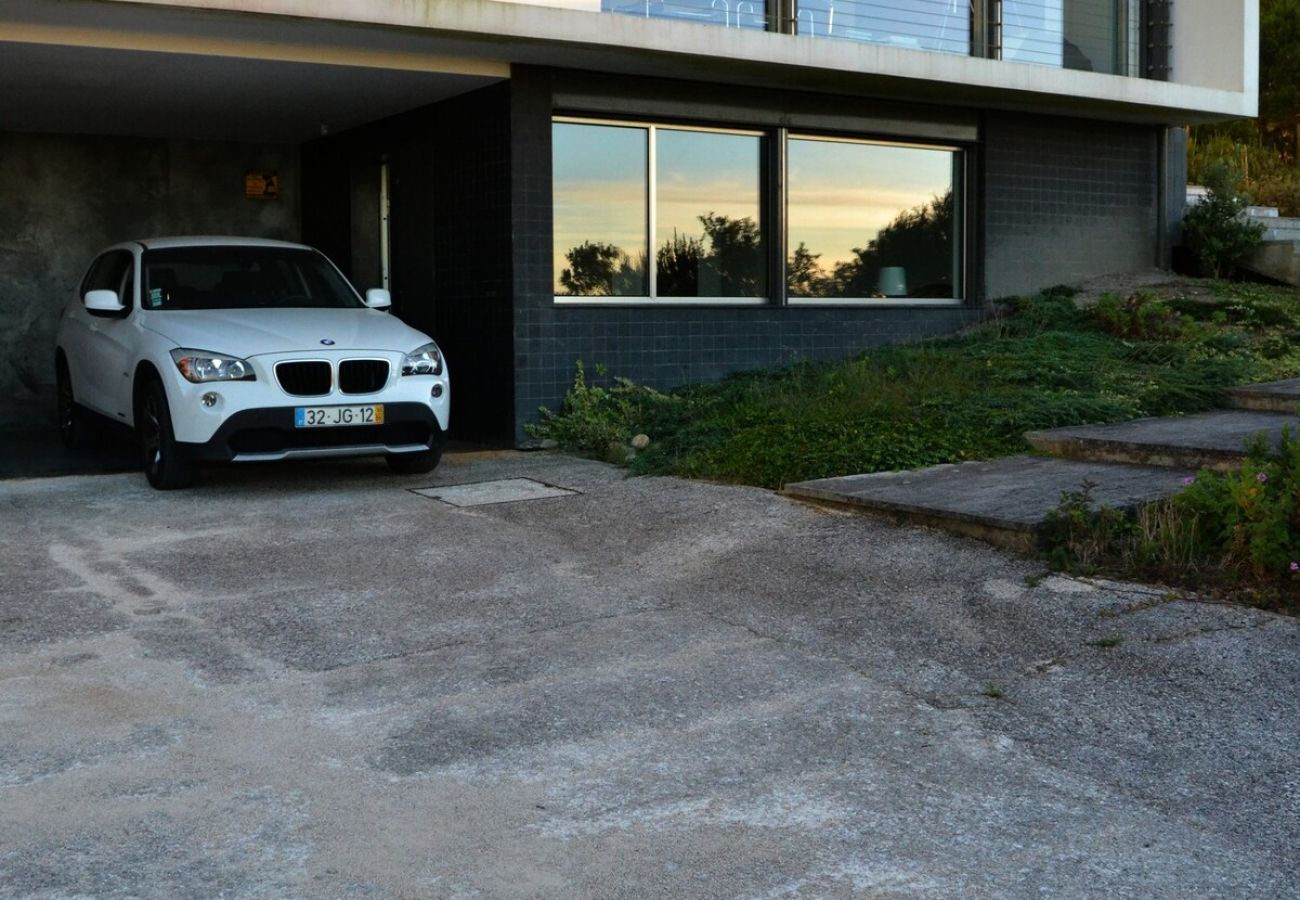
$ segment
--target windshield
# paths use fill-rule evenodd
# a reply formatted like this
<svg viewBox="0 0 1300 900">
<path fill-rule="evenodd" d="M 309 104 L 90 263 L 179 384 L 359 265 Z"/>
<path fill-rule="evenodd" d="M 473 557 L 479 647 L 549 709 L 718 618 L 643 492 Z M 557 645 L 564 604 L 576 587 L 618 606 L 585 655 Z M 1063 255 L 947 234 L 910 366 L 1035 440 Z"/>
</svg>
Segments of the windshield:
<svg viewBox="0 0 1300 900">
<path fill-rule="evenodd" d="M 270 308 L 359 308 L 365 305 L 333 266 L 320 254 L 314 250 L 274 247 L 225 245 L 147 250 L 143 255 L 142 303 L 145 310 L 202 310 Z"/>
</svg>

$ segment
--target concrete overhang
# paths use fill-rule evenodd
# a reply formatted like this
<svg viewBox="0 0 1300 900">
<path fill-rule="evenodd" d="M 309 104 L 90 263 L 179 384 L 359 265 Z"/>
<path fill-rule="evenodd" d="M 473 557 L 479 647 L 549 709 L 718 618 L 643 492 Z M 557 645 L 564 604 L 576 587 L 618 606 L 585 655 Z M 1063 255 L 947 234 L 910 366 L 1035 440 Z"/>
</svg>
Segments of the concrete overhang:
<svg viewBox="0 0 1300 900">
<path fill-rule="evenodd" d="M 1138 122 L 1185 124 L 1255 115 L 1258 96 L 1248 72 L 1237 90 L 1105 75 L 846 41 L 819 40 L 522 3 L 481 0 L 3 0 L 0 11 L 0 130 L 103 130 L 116 115 L 139 116 L 139 101 L 172 103 L 185 132 L 200 137 L 203 117 L 261 137 L 276 129 L 297 139 L 390 114 L 506 77 L 512 64 L 552 66 L 755 87 L 815 90 L 923 103 L 1003 109 Z M 257 102 L 266 115 L 248 111 Z M 115 87 L 131 104 L 116 100 Z M 91 111 L 91 129 L 81 111 Z"/>
</svg>

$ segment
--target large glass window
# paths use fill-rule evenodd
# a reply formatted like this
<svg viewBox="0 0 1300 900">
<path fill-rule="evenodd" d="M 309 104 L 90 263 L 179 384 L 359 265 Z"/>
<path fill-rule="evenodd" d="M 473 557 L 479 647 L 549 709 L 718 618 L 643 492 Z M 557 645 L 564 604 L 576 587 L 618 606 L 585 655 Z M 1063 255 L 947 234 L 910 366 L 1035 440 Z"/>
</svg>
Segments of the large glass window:
<svg viewBox="0 0 1300 900">
<path fill-rule="evenodd" d="M 764 248 L 760 212 L 761 140 L 758 136 L 656 128 L 656 294 L 661 297 L 712 297 L 757 298 L 767 295 Z"/>
<path fill-rule="evenodd" d="M 1140 9 L 1137 0 L 1002 0 L 1002 59 L 1118 75 L 1138 72 L 1138 42 L 1132 37 L 1138 34 Z"/>
<path fill-rule="evenodd" d="M 787 290 L 791 299 L 959 298 L 961 282 L 960 210 L 962 154 L 954 149 L 895 145 L 794 136 L 788 142 L 787 214 L 788 228 Z"/>
<path fill-rule="evenodd" d="M 601 0 L 601 11 L 621 13 L 651 18 L 663 18 L 729 27 L 764 29 L 767 23 L 766 5 L 765 0 Z"/>
<path fill-rule="evenodd" d="M 971 51 L 971 0 L 798 0 L 797 29 L 800 34 L 834 37 L 919 49 L 968 55 Z"/>
<path fill-rule="evenodd" d="M 553 128 L 555 294 L 562 297 L 599 297 L 760 299 L 768 295 L 765 243 L 761 215 L 761 135 L 653 126 L 613 125 L 559 121 Z M 653 255 L 647 237 L 653 232 Z"/>
<path fill-rule="evenodd" d="M 556 296 L 582 296 L 643 297 L 649 294 L 647 258 L 648 210 L 648 130 L 638 127 L 574 124 L 558 122 L 553 125 L 554 266 Z"/>
</svg>

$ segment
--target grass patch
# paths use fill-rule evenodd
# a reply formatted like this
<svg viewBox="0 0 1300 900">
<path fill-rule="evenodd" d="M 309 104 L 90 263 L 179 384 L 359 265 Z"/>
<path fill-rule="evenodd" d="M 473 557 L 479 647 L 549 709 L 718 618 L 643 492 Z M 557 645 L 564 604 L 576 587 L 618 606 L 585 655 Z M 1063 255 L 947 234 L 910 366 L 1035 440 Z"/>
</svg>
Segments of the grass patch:
<svg viewBox="0 0 1300 900">
<path fill-rule="evenodd" d="M 577 379 L 560 412 L 544 411 L 542 421 L 530 429 L 536 437 L 555 439 L 563 448 L 628 465 L 637 474 L 669 474 L 778 488 L 790 482 L 845 474 L 907 469 L 1025 452 L 1024 431 L 1058 426 L 1115 422 L 1143 416 L 1202 411 L 1220 403 L 1225 389 L 1237 383 L 1300 375 L 1300 291 L 1216 282 L 1208 296 L 1160 300 L 1146 294 L 1106 299 L 1088 311 L 1077 307 L 1068 288 L 1010 302 L 1003 314 L 961 336 L 875 350 L 853 359 L 831 363 L 797 362 L 782 368 L 738 374 L 718 383 L 658 392 L 598 371 L 591 381 L 579 363 Z M 651 436 L 650 446 L 628 459 L 627 445 L 639 432 Z"/>
<path fill-rule="evenodd" d="M 1123 635 L 1117 633 L 1105 637 L 1088 642 L 1090 646 L 1101 649 L 1109 649 L 1117 647 L 1123 643 L 1124 639 Z"/>
<path fill-rule="evenodd" d="M 1064 495 L 1045 528 L 1048 562 L 1055 568 L 1082 574 L 1106 573 L 1129 579 L 1177 585 L 1199 593 L 1293 614 L 1300 613 L 1300 438 L 1284 427 L 1278 448 L 1270 449 L 1261 437 L 1251 444 L 1245 464 L 1229 472 L 1200 472 L 1175 496 L 1126 512 L 1090 504 L 1090 485 Z"/>
</svg>

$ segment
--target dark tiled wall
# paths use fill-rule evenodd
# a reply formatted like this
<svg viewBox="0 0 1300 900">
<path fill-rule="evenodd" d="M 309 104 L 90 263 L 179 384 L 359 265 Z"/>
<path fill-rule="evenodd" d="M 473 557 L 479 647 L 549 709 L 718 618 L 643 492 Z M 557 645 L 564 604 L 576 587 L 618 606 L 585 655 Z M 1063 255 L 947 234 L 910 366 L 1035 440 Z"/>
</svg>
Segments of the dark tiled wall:
<svg viewBox="0 0 1300 900">
<path fill-rule="evenodd" d="M 352 277 L 373 280 L 378 270 L 377 191 L 380 160 L 389 162 L 391 190 L 392 284 L 395 313 L 407 323 L 434 336 L 446 354 L 452 377 L 452 437 L 471 440 L 508 441 L 514 435 L 512 313 L 510 84 L 501 83 L 310 143 L 303 148 L 304 167 L 310 177 L 304 229 L 309 241 L 329 252 Z"/>
<path fill-rule="evenodd" d="M 1098 275 L 1147 269 L 1156 266 L 1160 249 L 1158 229 L 1158 130 L 1152 126 L 989 112 L 984 133 L 984 171 L 981 188 L 986 202 L 984 231 L 986 296 L 997 297 L 1027 292 L 1053 284 L 1073 282 Z"/>
<path fill-rule="evenodd" d="M 539 406 L 557 408 L 573 379 L 575 361 L 582 359 L 590 374 L 596 365 L 654 387 L 666 388 L 689 382 L 716 380 L 731 372 L 788 363 L 797 359 L 840 359 L 881 343 L 911 340 L 951 332 L 977 315 L 973 309 L 760 307 L 580 307 L 555 305 L 552 291 L 551 230 L 550 81 L 516 69 L 512 104 L 514 204 L 514 323 L 516 440 L 524 440 L 523 424 L 537 420 Z"/>
<path fill-rule="evenodd" d="M 477 440 L 509 440 L 513 432 L 512 310 L 511 137 L 511 86 L 506 82 L 437 104 L 437 128 L 432 157 L 424 163 L 433 174 L 434 234 L 432 261 L 436 313 L 433 333 L 447 355 L 452 379 L 452 435 Z"/>
</svg>

